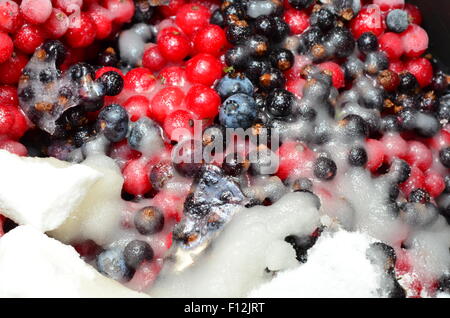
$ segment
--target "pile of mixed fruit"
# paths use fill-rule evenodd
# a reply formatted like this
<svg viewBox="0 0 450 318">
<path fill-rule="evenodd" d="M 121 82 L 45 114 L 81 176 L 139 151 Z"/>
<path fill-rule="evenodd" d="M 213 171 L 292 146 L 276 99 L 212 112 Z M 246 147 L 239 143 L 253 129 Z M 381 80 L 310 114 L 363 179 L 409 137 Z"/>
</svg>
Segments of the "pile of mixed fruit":
<svg viewBox="0 0 450 318">
<path fill-rule="evenodd" d="M 150 287 L 161 269 L 165 255 L 173 244 L 193 249 L 222 229 L 233 215 L 233 206 L 270 206 L 288 192 L 306 192 L 318 199 L 320 211 L 345 229 L 365 231 L 385 243 L 382 248 L 396 265 L 387 269 L 394 280 L 408 274 L 414 278 L 397 285 L 391 296 L 416 296 L 450 290 L 450 278 L 443 269 L 426 274 L 417 266 L 417 244 L 431 237 L 437 222 L 450 219 L 450 78 L 427 51 L 429 40 L 418 8 L 401 0 L 171 0 L 167 2 L 148 0 L 0 0 L 0 148 L 20 156 L 51 157 L 75 163 L 82 162 L 93 153 L 101 153 L 115 160 L 123 176 L 122 198 L 127 207 L 121 216 L 120 226 L 130 239 L 123 243 L 74 240 L 70 242 L 85 259 L 105 275 L 140 290 Z M 213 162 L 173 162 L 171 152 L 182 143 L 189 158 L 197 145 L 201 148 L 224 136 L 226 128 L 250 128 L 255 137 L 263 131 L 280 137 L 275 144 L 258 144 L 251 161 L 247 139 L 237 138 L 233 148 L 224 141 L 221 159 Z M 287 236 L 286 241 L 294 246 L 299 262 L 306 262 L 306 253 L 323 230 L 324 225 L 306 237 Z M 13 221 L 0 215 L 0 236 L 17 226 Z M 280 160 L 276 173 L 266 175 L 264 170 L 273 154 Z M 199 138 L 194 132 L 194 123 L 200 123 L 202 133 Z M 450 270 L 450 262 L 438 268 Z M 443 242 L 447 254 L 450 243 Z"/>
</svg>

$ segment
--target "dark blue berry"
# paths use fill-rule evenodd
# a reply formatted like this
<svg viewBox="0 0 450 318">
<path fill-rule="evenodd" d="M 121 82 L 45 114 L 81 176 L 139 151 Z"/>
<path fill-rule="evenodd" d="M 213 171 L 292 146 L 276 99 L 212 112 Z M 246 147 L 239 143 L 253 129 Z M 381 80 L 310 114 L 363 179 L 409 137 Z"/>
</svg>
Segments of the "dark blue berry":
<svg viewBox="0 0 450 318">
<path fill-rule="evenodd" d="M 250 127 L 253 123 L 256 117 L 257 110 L 255 102 L 253 98 L 247 95 L 239 93 L 229 97 L 225 100 L 220 108 L 219 117 L 221 124 L 227 128 L 241 128 L 245 129 Z"/>
<path fill-rule="evenodd" d="M 367 153 L 363 147 L 352 147 L 348 155 L 348 161 L 351 166 L 360 167 L 364 166 L 367 162 L 368 158 Z"/>
<path fill-rule="evenodd" d="M 314 163 L 314 175 L 318 178 L 322 180 L 332 180 L 335 176 L 337 171 L 337 167 L 335 162 L 333 160 L 326 157 L 319 157 Z"/>
<path fill-rule="evenodd" d="M 215 88 L 218 93 L 222 99 L 225 99 L 232 95 L 239 93 L 242 93 L 250 96 L 253 95 L 254 88 L 252 82 L 244 75 L 240 73 L 235 73 L 233 74 L 228 74 L 224 77 L 217 83 Z"/>
<path fill-rule="evenodd" d="M 152 248 L 147 242 L 139 240 L 133 240 L 127 244 L 123 252 L 125 261 L 127 266 L 132 269 L 137 269 L 143 261 L 150 261 L 153 259 L 154 253 Z"/>
<path fill-rule="evenodd" d="M 97 124 L 97 131 L 102 132 L 109 141 L 113 142 L 117 142 L 123 140 L 126 136 L 128 131 L 128 127 L 129 119 L 127 111 L 121 106 L 117 104 L 113 104 L 104 108 L 100 113 L 98 117 Z"/>
<path fill-rule="evenodd" d="M 408 13 L 405 11 L 400 9 L 396 9 L 389 12 L 386 18 L 386 24 L 389 30 L 393 32 L 399 33 L 403 32 L 408 28 L 409 24 L 409 20 Z"/>
<path fill-rule="evenodd" d="M 361 35 L 357 42 L 358 43 L 358 47 L 361 52 L 367 54 L 370 52 L 377 51 L 379 47 L 379 45 L 377 37 L 371 32 L 366 32 Z"/>
<path fill-rule="evenodd" d="M 134 217 L 134 224 L 136 229 L 140 234 L 145 235 L 149 235 L 153 234 L 158 233 L 163 229 L 165 221 L 164 216 L 162 212 L 159 208 L 152 206 L 147 206 L 137 211 Z"/>
<path fill-rule="evenodd" d="M 102 83 L 105 90 L 105 95 L 108 96 L 115 96 L 119 94 L 122 90 L 124 85 L 124 81 L 121 75 L 118 73 L 114 71 L 110 71 L 105 73 L 97 80 L 101 83 Z"/>
<path fill-rule="evenodd" d="M 118 281 L 125 281 L 129 279 L 131 274 L 130 268 L 126 264 L 124 256 L 122 252 L 118 249 L 111 249 L 103 252 L 98 255 L 96 260 L 97 268 L 101 273 L 108 277 Z"/>
</svg>

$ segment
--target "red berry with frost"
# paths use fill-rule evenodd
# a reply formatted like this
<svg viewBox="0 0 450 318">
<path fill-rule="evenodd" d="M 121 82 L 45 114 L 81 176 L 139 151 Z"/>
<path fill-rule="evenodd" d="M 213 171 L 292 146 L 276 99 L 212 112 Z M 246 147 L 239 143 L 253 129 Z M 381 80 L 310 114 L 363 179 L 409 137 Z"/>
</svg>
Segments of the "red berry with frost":
<svg viewBox="0 0 450 318">
<path fill-rule="evenodd" d="M 307 13 L 303 11 L 294 9 L 289 9 L 284 12 L 284 18 L 285 22 L 289 25 L 291 33 L 296 35 L 302 33 L 310 26 L 309 17 Z"/>
<path fill-rule="evenodd" d="M 15 47 L 19 49 L 23 52 L 29 54 L 33 54 L 36 48 L 42 44 L 45 40 L 45 36 L 41 28 L 37 26 L 33 25 L 23 25 L 18 31 L 15 35 L 14 39 L 14 43 Z"/>
<path fill-rule="evenodd" d="M 418 141 L 409 141 L 408 146 L 409 150 L 405 159 L 411 166 L 415 166 L 424 171 L 430 168 L 432 164 L 433 158 L 431 150 L 424 144 Z"/>
<path fill-rule="evenodd" d="M 185 96 L 183 92 L 180 88 L 176 87 L 167 87 L 160 90 L 153 98 L 151 102 L 151 109 L 152 117 L 159 122 L 163 123 L 166 117 L 171 113 L 176 110 L 181 108 Z"/>
<path fill-rule="evenodd" d="M 125 75 L 124 82 L 124 87 L 139 93 L 146 91 L 150 88 L 156 83 L 156 79 L 152 72 L 145 68 L 136 68 L 131 70 Z"/>
<path fill-rule="evenodd" d="M 427 33 L 424 29 L 417 25 L 411 24 L 406 31 L 404 31 L 401 35 L 405 52 L 406 57 L 418 57 L 424 53 L 428 48 L 429 42 L 429 38 Z"/>
<path fill-rule="evenodd" d="M 214 24 L 210 24 L 196 33 L 193 40 L 194 46 L 194 51 L 197 53 L 208 53 L 212 55 L 217 56 L 221 53 L 223 49 L 227 44 L 226 35 L 224 30 L 220 27 Z"/>
<path fill-rule="evenodd" d="M 17 84 L 21 75 L 22 69 L 27 65 L 28 61 L 27 56 L 23 54 L 18 52 L 14 52 L 8 60 L 4 63 L 0 65 L 0 84 L 4 84 L 13 85 Z"/>
<path fill-rule="evenodd" d="M 409 146 L 407 142 L 399 135 L 393 134 L 385 134 L 380 141 L 384 145 L 385 151 L 385 161 L 389 163 L 395 158 L 403 158 L 407 155 Z"/>
<path fill-rule="evenodd" d="M 69 18 L 62 10 L 55 8 L 52 11 L 52 13 L 49 18 L 43 26 L 45 30 L 49 37 L 54 38 L 54 39 L 59 38 L 64 35 L 67 31 L 69 27 L 70 22 Z"/>
<path fill-rule="evenodd" d="M 150 111 L 150 101 L 144 96 L 140 95 L 136 95 L 131 97 L 123 104 L 123 106 L 127 111 L 131 121 L 134 122 L 138 120 L 140 118 L 145 116 L 150 117 L 151 112 Z"/>
<path fill-rule="evenodd" d="M 390 70 L 398 74 L 402 73 L 405 69 L 405 65 L 404 64 L 401 60 L 396 60 L 398 61 L 391 61 L 389 66 L 389 70 Z"/>
<path fill-rule="evenodd" d="M 41 24 L 45 22 L 50 16 L 52 11 L 52 5 L 51 0 L 22 0 L 20 7 L 20 11 L 23 17 L 29 22 L 35 24 Z"/>
<path fill-rule="evenodd" d="M 306 145 L 298 142 L 284 142 L 281 146 L 277 151 L 279 158 L 279 165 L 278 170 L 276 174 L 283 180 L 288 178 L 290 176 L 310 170 L 315 159 L 315 153 L 309 149 Z"/>
<path fill-rule="evenodd" d="M 17 88 L 13 86 L 5 85 L 1 85 L 0 88 L 0 105 L 9 105 L 13 106 L 18 105 L 18 101 Z"/>
<path fill-rule="evenodd" d="M 5 150 L 13 154 L 20 156 L 27 156 L 28 152 L 25 146 L 22 144 L 16 141 L 10 140 L 4 140 L 0 141 L 0 149 Z"/>
<path fill-rule="evenodd" d="M 410 60 L 406 63 L 406 70 L 415 76 L 419 84 L 422 88 L 430 85 L 433 77 L 433 67 L 431 63 L 428 59 L 422 58 L 418 58 Z"/>
<path fill-rule="evenodd" d="M 366 150 L 368 158 L 367 167 L 371 172 L 375 172 L 383 163 L 385 156 L 385 148 L 383 144 L 383 143 L 378 140 L 374 139 L 368 139 L 366 142 Z"/>
<path fill-rule="evenodd" d="M 110 15 L 114 22 L 121 24 L 121 23 L 125 23 L 130 21 L 134 14 L 135 8 L 133 0 L 104 0 L 104 7 L 108 9 Z"/>
<path fill-rule="evenodd" d="M 66 40 L 69 45 L 74 48 L 79 48 L 86 47 L 93 43 L 95 39 L 96 33 L 96 28 L 94 22 L 91 18 L 88 13 L 82 12 L 80 15 L 79 19 L 75 19 L 75 21 L 72 21 L 67 31 L 66 36 Z"/>
<path fill-rule="evenodd" d="M 96 39 L 104 39 L 110 35 L 113 27 L 112 23 L 112 19 L 110 17 L 110 12 L 104 8 L 100 6 L 92 6 L 88 12 L 89 15 L 94 23 L 96 31 Z"/>
<path fill-rule="evenodd" d="M 208 24 L 210 16 L 210 12 L 205 6 L 198 4 L 184 4 L 178 11 L 176 15 L 175 22 L 187 35 L 191 35 L 202 28 Z"/>
<path fill-rule="evenodd" d="M 126 162 L 131 160 L 140 158 L 141 157 L 141 153 L 135 150 L 130 147 L 127 140 L 125 138 L 125 140 L 115 143 L 111 146 L 111 150 L 109 154 L 110 157 L 114 159 L 118 159 L 118 161 Z"/>
<path fill-rule="evenodd" d="M 420 9 L 416 6 L 412 4 L 408 3 L 407 2 L 404 9 L 408 14 L 410 22 L 414 24 L 421 25 L 423 20 L 422 15 Z"/>
<path fill-rule="evenodd" d="M 142 195 L 146 193 L 151 190 L 151 184 L 149 178 L 149 169 L 146 162 L 140 159 L 136 159 L 128 162 L 123 171 L 124 182 L 123 186 L 123 190 L 133 195 Z"/>
<path fill-rule="evenodd" d="M 83 0 L 53 0 L 54 6 L 60 9 L 66 13 L 66 14 L 70 14 L 73 13 L 81 8 L 83 4 Z M 89 2 L 87 1 L 85 0 L 85 2 Z"/>
<path fill-rule="evenodd" d="M 189 81 L 193 83 L 204 84 L 202 85 L 210 86 L 218 79 L 222 77 L 222 63 L 218 59 L 211 55 L 202 53 L 195 56 L 189 60 L 186 64 L 186 75 Z"/>
<path fill-rule="evenodd" d="M 321 70 L 327 71 L 331 72 L 332 76 L 332 82 L 334 87 L 338 89 L 344 87 L 345 83 L 345 78 L 344 73 L 342 69 L 337 63 L 331 62 L 325 62 L 318 65 Z"/>
<path fill-rule="evenodd" d="M 378 40 L 379 40 L 380 50 L 386 53 L 386 54 L 390 61 L 399 59 L 404 53 L 404 49 L 403 42 L 401 36 L 395 33 L 391 32 L 387 32 L 380 36 Z"/>
<path fill-rule="evenodd" d="M 19 22 L 19 7 L 17 3 L 10 0 L 5 1 L 0 1 L 0 30 L 7 32 L 12 32 L 16 30 L 18 26 Z"/>
<path fill-rule="evenodd" d="M 13 107 L 11 106 L 4 105 L 0 105 L 0 135 L 4 135 L 8 133 L 9 133 L 10 130 L 14 123 L 15 118 L 14 117 Z"/>
<path fill-rule="evenodd" d="M 185 138 L 192 136 L 193 134 L 194 119 L 191 113 L 185 110 L 176 110 L 167 116 L 164 121 L 163 128 L 165 132 L 171 140 L 175 141 L 179 141 Z"/>
<path fill-rule="evenodd" d="M 17 106 L 14 106 L 10 109 L 14 118 L 14 122 L 9 131 L 8 134 L 10 137 L 16 140 L 22 137 L 28 129 L 28 125 L 27 120 L 23 113 L 22 112 Z"/>
<path fill-rule="evenodd" d="M 405 0 L 374 0 L 373 3 L 379 6 L 382 11 L 389 11 L 395 9 L 403 9 L 405 5 Z"/>
<path fill-rule="evenodd" d="M 175 16 L 180 9 L 186 2 L 185 0 L 170 0 L 169 4 L 167 5 L 159 6 L 158 8 L 163 15 L 163 16 L 168 17 Z"/>
<path fill-rule="evenodd" d="M 183 34 L 177 31 L 171 31 L 173 32 L 168 32 L 163 35 L 158 37 L 157 43 L 159 51 L 164 58 L 168 61 L 175 62 L 179 62 L 186 58 L 190 52 L 191 48 L 189 39 Z"/>
<path fill-rule="evenodd" d="M 146 49 L 143 55 L 142 62 L 143 66 L 149 69 L 154 72 L 159 71 L 167 64 L 167 62 L 164 58 L 159 50 L 158 46 L 155 45 Z"/>
<path fill-rule="evenodd" d="M 424 187 L 425 177 L 423 173 L 418 167 L 414 166 L 411 167 L 411 172 L 410 176 L 405 182 L 401 184 L 400 188 L 405 195 L 407 198 L 411 192 L 415 189 L 422 188 Z"/>
<path fill-rule="evenodd" d="M 432 171 L 426 173 L 425 178 L 424 185 L 425 183 L 425 188 L 429 193 L 432 197 L 437 197 L 444 191 L 445 187 L 445 183 L 443 178 L 441 174 L 434 172 L 430 172 Z"/>
<path fill-rule="evenodd" d="M 299 79 L 293 79 L 287 80 L 286 85 L 286 89 L 295 95 L 299 98 L 301 98 L 303 95 L 303 89 L 306 82 L 306 80 L 302 78 L 297 78 Z"/>
<path fill-rule="evenodd" d="M 354 37 L 358 39 L 363 33 L 367 32 L 371 32 L 378 36 L 382 34 L 384 30 L 383 18 L 380 10 L 378 6 L 374 5 L 370 5 L 363 8 L 359 13 L 350 23 L 350 27 Z"/>
<path fill-rule="evenodd" d="M 14 47 L 13 41 L 12 40 L 7 33 L 0 32 L 0 63 L 3 63 L 10 59 L 13 53 Z"/>
<path fill-rule="evenodd" d="M 171 66 L 165 68 L 160 72 L 158 77 L 160 81 L 163 85 L 170 86 L 177 86 L 182 87 L 186 84 L 187 80 L 186 72 L 184 68 L 177 66 Z"/>
<path fill-rule="evenodd" d="M 217 116 L 221 102 L 220 96 L 218 94 L 215 90 L 209 87 L 202 85 L 194 85 L 188 92 L 186 96 L 186 104 L 187 108 L 197 115 L 202 119 L 209 118 L 211 119 Z"/>
</svg>

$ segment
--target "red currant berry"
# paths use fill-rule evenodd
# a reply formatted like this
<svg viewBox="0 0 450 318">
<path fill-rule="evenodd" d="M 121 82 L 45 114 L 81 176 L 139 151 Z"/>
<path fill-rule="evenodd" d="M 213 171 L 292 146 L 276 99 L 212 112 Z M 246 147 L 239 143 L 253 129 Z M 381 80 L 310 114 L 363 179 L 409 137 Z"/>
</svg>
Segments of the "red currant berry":
<svg viewBox="0 0 450 318">
<path fill-rule="evenodd" d="M 136 68 L 131 70 L 125 75 L 124 82 L 124 88 L 132 90 L 139 93 L 146 91 L 156 83 L 156 79 L 154 75 L 148 69 L 144 68 Z"/>
<path fill-rule="evenodd" d="M 407 198 L 413 189 L 424 188 L 425 177 L 423 173 L 418 167 L 414 166 L 411 167 L 411 172 L 410 176 L 405 182 L 401 184 L 400 188 Z"/>
<path fill-rule="evenodd" d="M 104 5 L 108 10 L 111 17 L 115 22 L 120 24 L 125 23 L 130 21 L 134 14 L 135 8 L 133 0 L 104 0 Z"/>
<path fill-rule="evenodd" d="M 3 63 L 10 59 L 12 55 L 14 49 L 14 45 L 12 40 L 6 33 L 0 32 L 0 63 Z"/>
<path fill-rule="evenodd" d="M 303 173 L 308 170 L 311 170 L 311 168 L 315 159 L 315 153 L 309 149 L 306 145 L 298 142 L 284 142 L 278 150 L 277 153 L 279 157 L 279 166 L 276 175 L 283 180 L 293 175 L 297 176 L 299 173 Z"/>
<path fill-rule="evenodd" d="M 170 0 L 169 4 L 158 7 L 158 8 L 163 15 L 164 17 L 168 17 L 175 16 L 180 9 L 186 2 L 185 0 Z"/>
<path fill-rule="evenodd" d="M 202 29 L 195 34 L 193 42 L 194 44 L 194 49 L 196 53 L 208 53 L 215 56 L 219 56 L 224 47 L 227 45 L 226 35 L 224 30 L 218 26 L 211 24 Z"/>
<path fill-rule="evenodd" d="M 38 27 L 34 25 L 23 25 L 15 35 L 14 40 L 14 45 L 23 52 L 29 54 L 34 53 L 35 49 L 42 44 L 45 38 L 43 31 Z"/>
<path fill-rule="evenodd" d="M 387 11 L 395 9 L 403 9 L 403 8 L 405 4 L 405 0 L 374 0 L 373 3 L 379 6 L 382 11 Z"/>
<path fill-rule="evenodd" d="M 9 105 L 13 106 L 18 105 L 18 101 L 17 88 L 14 86 L 5 85 L 1 85 L 0 88 L 0 105 Z"/>
<path fill-rule="evenodd" d="M 422 88 L 427 86 L 431 83 L 433 76 L 433 69 L 432 65 L 429 60 L 428 60 L 424 58 L 418 58 L 410 60 L 406 64 L 406 70 L 415 76 L 419 84 Z"/>
<path fill-rule="evenodd" d="M 20 156 L 27 156 L 28 152 L 25 146 L 22 144 L 16 141 L 10 140 L 4 140 L 0 141 L 0 149 L 5 150 L 13 154 Z"/>
<path fill-rule="evenodd" d="M 441 174 L 435 172 L 431 172 L 431 171 L 426 173 L 424 182 L 425 186 L 425 189 L 429 192 L 430 196 L 435 198 L 437 197 L 444 191 L 445 187 L 445 183 Z"/>
<path fill-rule="evenodd" d="M 210 12 L 206 7 L 199 4 L 194 4 L 184 4 L 178 11 L 176 15 L 175 21 L 178 26 L 188 35 L 192 35 L 197 31 L 208 24 L 210 16 Z"/>
<path fill-rule="evenodd" d="M 110 12 L 104 8 L 100 6 L 92 6 L 88 12 L 89 15 L 94 23 L 96 30 L 96 39 L 104 39 L 110 35 L 113 27 L 111 18 L 110 17 Z"/>
<path fill-rule="evenodd" d="M 405 69 L 405 65 L 404 64 L 401 60 L 396 60 L 398 61 L 391 61 L 389 66 L 389 70 L 390 70 L 398 74 L 402 73 Z"/>
<path fill-rule="evenodd" d="M 158 38 L 157 42 L 159 51 L 164 58 L 168 61 L 179 62 L 186 58 L 190 52 L 191 48 L 189 39 L 181 33 L 177 31 L 166 33 Z"/>
<path fill-rule="evenodd" d="M 51 0 L 22 0 L 20 6 L 20 10 L 24 18 L 29 22 L 35 24 L 41 24 L 45 22 L 50 16 L 52 11 L 52 5 Z"/>
<path fill-rule="evenodd" d="M 45 30 L 49 37 L 54 38 L 58 38 L 64 35 L 67 31 L 69 27 L 70 22 L 69 18 L 62 10 L 55 8 L 52 11 L 52 13 L 49 18 L 43 26 Z"/>
<path fill-rule="evenodd" d="M 410 141 L 408 144 L 409 149 L 407 155 L 405 159 L 410 165 L 415 166 L 424 171 L 431 167 L 433 159 L 432 153 L 428 147 L 422 143 L 418 141 Z"/>
<path fill-rule="evenodd" d="M 76 48 L 86 47 L 93 43 L 95 39 L 96 33 L 96 27 L 94 23 L 88 13 L 82 12 L 79 19 L 75 19 L 74 23 L 70 25 L 67 31 L 66 36 L 66 41 L 71 47 Z"/>
<path fill-rule="evenodd" d="M 385 153 L 385 161 L 389 163 L 395 158 L 403 158 L 407 155 L 409 146 L 407 142 L 399 135 L 393 134 L 385 134 L 380 141 L 384 146 L 385 150 L 384 155 Z"/>
<path fill-rule="evenodd" d="M 0 65 L 0 83 L 3 84 L 13 85 L 17 84 L 21 75 L 22 69 L 27 65 L 28 61 L 27 56 L 23 54 L 18 52 L 14 52 L 8 60 L 4 63 Z"/>
<path fill-rule="evenodd" d="M 209 87 L 202 85 L 194 85 L 188 92 L 186 96 L 186 102 L 187 108 L 197 115 L 202 119 L 209 118 L 213 118 L 218 115 L 219 108 L 221 101 L 220 97 L 215 90 Z"/>
<path fill-rule="evenodd" d="M 409 19 L 412 24 L 421 25 L 423 20 L 422 15 L 420 9 L 416 6 L 412 4 L 408 3 L 406 3 L 404 10 L 408 13 Z"/>
<path fill-rule="evenodd" d="M 151 112 L 150 111 L 150 104 L 149 100 L 145 97 L 141 95 L 137 95 L 130 97 L 123 105 L 124 107 L 127 111 L 129 115 L 131 121 L 134 122 L 141 118 L 145 116 L 150 117 Z"/>
<path fill-rule="evenodd" d="M 184 68 L 177 66 L 171 66 L 165 68 L 160 72 L 158 77 L 163 85 L 170 86 L 176 86 L 183 87 L 187 81 L 186 72 Z"/>
<path fill-rule="evenodd" d="M 385 153 L 385 148 L 382 142 L 379 141 L 375 139 L 368 139 L 366 142 L 366 150 L 368 158 L 367 167 L 371 172 L 375 172 L 383 163 L 385 156 L 384 151 Z"/>
<path fill-rule="evenodd" d="M 19 110 L 16 106 L 12 107 L 11 106 L 11 111 L 14 117 L 14 122 L 8 134 L 10 137 L 16 140 L 22 137 L 28 129 L 28 124 L 26 118 L 22 112 L 23 111 Z"/>
<path fill-rule="evenodd" d="M 428 34 L 424 29 L 417 25 L 411 24 L 408 29 L 401 34 L 404 48 L 405 48 L 405 55 L 409 57 L 418 57 L 424 53 L 428 49 L 429 41 Z"/>
<path fill-rule="evenodd" d="M 166 117 L 171 113 L 176 110 L 181 108 L 185 96 L 183 92 L 180 88 L 176 87 L 166 87 L 159 91 L 153 98 L 151 102 L 151 109 L 152 117 L 159 122 L 163 123 Z"/>
<path fill-rule="evenodd" d="M 124 182 L 123 186 L 123 190 L 133 195 L 142 195 L 146 193 L 151 190 L 151 184 L 149 178 L 149 168 L 147 167 L 147 163 L 140 159 L 136 159 L 128 162 L 123 171 Z"/>
<path fill-rule="evenodd" d="M 113 67 L 103 67 L 99 69 L 98 69 L 95 74 L 95 78 L 97 79 L 103 75 L 103 74 L 108 72 L 111 71 L 117 72 L 119 74 L 123 77 L 125 77 L 121 70 L 117 68 Z"/>
<path fill-rule="evenodd" d="M 390 61 L 399 59 L 403 54 L 404 52 L 403 42 L 401 36 L 395 33 L 391 32 L 386 32 L 388 33 L 385 33 L 379 37 L 380 50 L 386 53 L 386 54 Z"/>
<path fill-rule="evenodd" d="M 142 62 L 143 66 L 149 69 L 154 72 L 159 71 L 165 66 L 167 62 L 162 55 L 158 48 L 158 46 L 152 46 L 145 50 L 144 54 L 143 55 Z"/>
<path fill-rule="evenodd" d="M 13 107 L 11 106 L 4 105 L 0 105 L 0 135 L 4 135 L 8 133 L 13 125 L 15 120 L 14 115 Z"/>
<path fill-rule="evenodd" d="M 318 65 L 321 70 L 327 71 L 331 72 L 332 76 L 332 78 L 333 86 L 338 89 L 344 87 L 345 85 L 345 80 L 344 73 L 341 67 L 337 64 L 333 62 L 325 62 Z"/>
<path fill-rule="evenodd" d="M 17 3 L 13 1 L 8 0 L 0 2 L 0 30 L 7 32 L 12 32 L 16 30 L 18 26 L 19 22 L 19 7 Z"/>
<path fill-rule="evenodd" d="M 207 86 L 211 86 L 214 82 L 222 76 L 222 65 L 218 59 L 211 55 L 202 53 L 195 56 L 186 63 L 186 74 L 189 81 L 196 83 L 203 84 Z"/>
<path fill-rule="evenodd" d="M 381 12 L 378 6 L 374 5 L 369 5 L 361 10 L 357 16 L 351 21 L 350 26 L 352 32 L 355 38 L 359 38 L 363 33 L 367 32 L 371 32 L 378 36 L 382 34 L 384 30 L 383 19 Z"/>
<path fill-rule="evenodd" d="M 289 9 L 285 11 L 284 15 L 284 19 L 289 26 L 290 28 L 291 33 L 297 35 L 302 33 L 310 26 L 308 14 L 303 11 L 298 10 L 294 9 Z"/>
<path fill-rule="evenodd" d="M 164 131 L 168 135 L 170 139 L 175 141 L 179 141 L 185 138 L 188 138 L 193 135 L 193 131 L 194 119 L 191 113 L 190 113 L 185 110 L 176 110 L 166 117 L 163 126 Z"/>
</svg>

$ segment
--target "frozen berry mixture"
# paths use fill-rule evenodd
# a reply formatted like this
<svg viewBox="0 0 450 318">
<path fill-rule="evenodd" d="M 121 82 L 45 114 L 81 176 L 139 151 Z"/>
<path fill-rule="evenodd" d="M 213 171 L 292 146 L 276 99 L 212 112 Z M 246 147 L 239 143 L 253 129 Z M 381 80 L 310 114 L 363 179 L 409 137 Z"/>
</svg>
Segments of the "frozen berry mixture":
<svg viewBox="0 0 450 318">
<path fill-rule="evenodd" d="M 178 253 L 202 253 L 201 247 L 213 243 L 239 211 L 260 206 L 270 207 L 292 192 L 300 192 L 312 199 L 320 215 L 320 224 L 303 236 L 286 233 L 284 240 L 294 253 L 299 264 L 307 262 L 308 251 L 324 231 L 340 229 L 365 232 L 380 242 L 372 245 L 371 250 L 385 261 L 385 279 L 390 281 L 388 295 L 392 297 L 422 297 L 450 291 L 450 125 L 450 78 L 427 51 L 429 40 L 419 9 L 403 0 L 179 0 L 161 1 L 137 0 L 0 0 L 0 148 L 19 156 L 50 157 L 73 163 L 83 163 L 96 156 L 109 157 L 121 172 L 121 198 L 115 198 L 121 207 L 118 225 L 102 231 L 108 234 L 102 239 L 76 234 L 61 240 L 75 247 L 83 259 L 104 275 L 138 291 L 149 291 L 172 256 Z M 236 137 L 234 148 L 224 141 L 214 161 L 174 160 L 174 149 L 182 149 L 184 158 L 192 159 L 196 153 L 226 135 L 227 129 L 248 129 L 255 140 Z M 17 226 L 12 220 L 0 215 L 0 236 Z M 252 151 L 248 145 L 264 135 L 272 142 L 257 143 Z M 267 172 L 268 161 L 277 158 L 278 168 Z"/>
</svg>

